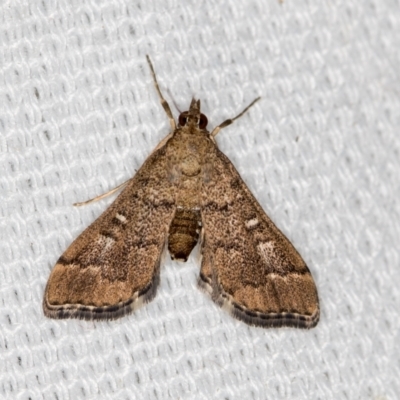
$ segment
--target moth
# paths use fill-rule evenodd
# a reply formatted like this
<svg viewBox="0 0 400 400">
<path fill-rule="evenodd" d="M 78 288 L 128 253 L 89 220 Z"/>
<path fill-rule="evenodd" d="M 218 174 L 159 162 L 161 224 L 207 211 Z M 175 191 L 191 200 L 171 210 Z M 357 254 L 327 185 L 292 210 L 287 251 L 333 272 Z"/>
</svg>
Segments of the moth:
<svg viewBox="0 0 400 400">
<path fill-rule="evenodd" d="M 207 117 L 201 113 L 200 100 L 192 99 L 189 110 L 181 113 L 177 125 L 168 104 L 161 93 L 151 61 L 147 56 L 155 87 L 171 125 L 171 131 L 146 160 L 135 176 L 124 184 L 125 188 L 109 208 L 76 239 L 58 260 L 50 275 L 45 291 L 43 304 L 44 314 L 51 318 L 76 318 L 89 320 L 114 319 L 126 315 L 154 298 L 160 279 L 160 264 L 164 250 L 168 249 L 172 259 L 186 261 L 198 241 L 201 247 L 201 266 L 198 284 L 220 306 L 234 317 L 251 325 L 266 327 L 288 326 L 302 328 L 313 328 L 319 321 L 319 302 L 315 284 L 308 268 L 299 253 L 265 213 L 230 161 L 218 148 L 215 137 L 219 131 L 243 115 L 259 98 L 255 100 L 236 117 L 225 121 L 211 131 L 207 131 Z"/>
</svg>

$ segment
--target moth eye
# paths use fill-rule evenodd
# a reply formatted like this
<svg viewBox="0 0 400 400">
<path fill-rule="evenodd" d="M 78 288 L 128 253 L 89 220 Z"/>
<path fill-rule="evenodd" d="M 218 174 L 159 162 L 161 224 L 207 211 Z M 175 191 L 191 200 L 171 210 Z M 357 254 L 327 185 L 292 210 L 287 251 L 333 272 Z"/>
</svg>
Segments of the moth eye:
<svg viewBox="0 0 400 400">
<path fill-rule="evenodd" d="M 184 112 L 179 115 L 179 125 L 181 126 L 185 126 L 187 122 L 187 117 L 188 113 L 186 112 Z"/>
<path fill-rule="evenodd" d="M 201 129 L 205 129 L 208 123 L 208 119 L 207 118 L 204 114 L 200 114 L 199 128 Z"/>
</svg>

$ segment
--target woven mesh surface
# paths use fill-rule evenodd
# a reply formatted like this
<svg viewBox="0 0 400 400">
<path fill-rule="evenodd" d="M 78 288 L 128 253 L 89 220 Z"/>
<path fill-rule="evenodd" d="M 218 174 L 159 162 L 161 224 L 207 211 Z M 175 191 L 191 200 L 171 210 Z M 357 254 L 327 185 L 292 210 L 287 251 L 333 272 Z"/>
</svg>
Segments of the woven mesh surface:
<svg viewBox="0 0 400 400">
<path fill-rule="evenodd" d="M 354 0 L 327 2 L 263 0 L 204 2 L 106 0 L 88 1 L 15 0 L 0 3 L 0 398 L 11 399 L 368 399 L 397 399 L 400 392 L 400 274 L 399 270 L 400 198 L 400 1 Z M 169 132 L 168 121 L 158 101 L 145 60 L 147 52 L 152 57 L 162 89 L 172 105 L 174 100 L 181 111 L 186 109 L 193 95 L 201 99 L 211 127 L 235 115 L 259 94 L 263 98 L 251 111 L 217 136 L 220 148 L 228 155 L 268 214 L 291 240 L 310 267 L 318 287 L 322 311 L 320 324 L 311 331 L 253 328 L 231 318 L 196 288 L 199 262 L 194 256 L 184 265 L 165 259 L 156 300 L 128 317 L 112 322 L 55 321 L 44 318 L 41 305 L 44 288 L 53 264 L 73 239 L 111 203 L 112 197 L 79 209 L 71 205 L 108 191 L 133 175 L 157 143 Z"/>
</svg>

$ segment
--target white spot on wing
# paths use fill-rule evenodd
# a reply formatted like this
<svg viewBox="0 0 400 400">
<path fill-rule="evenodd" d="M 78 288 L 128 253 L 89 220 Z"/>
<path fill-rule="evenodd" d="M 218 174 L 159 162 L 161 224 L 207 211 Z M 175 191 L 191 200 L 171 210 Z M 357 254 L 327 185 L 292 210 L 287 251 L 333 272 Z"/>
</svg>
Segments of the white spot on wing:
<svg viewBox="0 0 400 400">
<path fill-rule="evenodd" d="M 245 224 L 247 228 L 251 228 L 259 224 L 259 220 L 257 218 L 253 218 L 255 219 L 247 220 Z"/>
<path fill-rule="evenodd" d="M 267 242 L 261 243 L 256 247 L 259 253 L 266 263 L 265 267 L 271 272 L 271 270 L 280 271 L 284 271 L 284 263 L 283 265 L 279 256 L 279 252 L 277 252 L 276 245 L 274 241 L 269 241 Z M 276 277 L 271 274 L 274 279 Z"/>
<path fill-rule="evenodd" d="M 127 220 L 126 217 L 118 213 L 117 213 L 115 217 L 121 222 L 124 223 L 126 223 Z"/>
<path fill-rule="evenodd" d="M 274 252 L 274 246 L 273 242 L 269 241 L 271 242 L 260 243 L 257 247 L 259 251 L 259 252 L 264 259 L 269 262 L 271 259 Z"/>
<path fill-rule="evenodd" d="M 101 247 L 101 254 L 103 254 L 114 244 L 115 240 L 112 238 L 107 236 L 101 235 L 100 235 L 97 241 L 97 242 Z"/>
</svg>

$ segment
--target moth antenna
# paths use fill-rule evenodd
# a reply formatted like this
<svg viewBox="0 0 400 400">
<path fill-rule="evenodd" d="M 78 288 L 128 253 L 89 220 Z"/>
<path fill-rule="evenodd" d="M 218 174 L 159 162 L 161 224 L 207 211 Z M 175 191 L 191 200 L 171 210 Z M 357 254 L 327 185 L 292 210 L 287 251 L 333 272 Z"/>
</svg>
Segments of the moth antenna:
<svg viewBox="0 0 400 400">
<path fill-rule="evenodd" d="M 159 87 L 159 86 L 154 69 L 149 56 L 147 55 L 146 54 L 147 61 L 149 65 L 152 75 L 154 82 L 155 87 L 160 99 L 161 104 L 165 111 L 169 119 L 172 131 L 176 131 L 176 124 L 172 113 L 170 107 L 168 103 L 163 96 Z"/>
<path fill-rule="evenodd" d="M 221 124 L 214 128 L 210 135 L 213 137 L 214 137 L 218 134 L 220 130 L 231 124 L 236 120 L 239 118 L 249 110 L 261 97 L 258 97 L 250 103 L 244 110 L 235 117 L 230 119 L 228 119 L 221 123 Z"/>
<path fill-rule="evenodd" d="M 178 110 L 179 114 L 183 113 L 182 112 L 178 105 L 177 104 L 174 98 L 169 89 L 167 89 L 168 96 L 172 99 L 172 102 L 175 108 Z"/>
<path fill-rule="evenodd" d="M 129 179 L 111 190 L 96 197 L 83 202 L 78 202 L 73 204 L 73 206 L 81 206 L 86 205 L 91 203 L 102 199 L 114 193 L 122 188 L 127 185 L 127 183 L 132 179 Z"/>
</svg>

